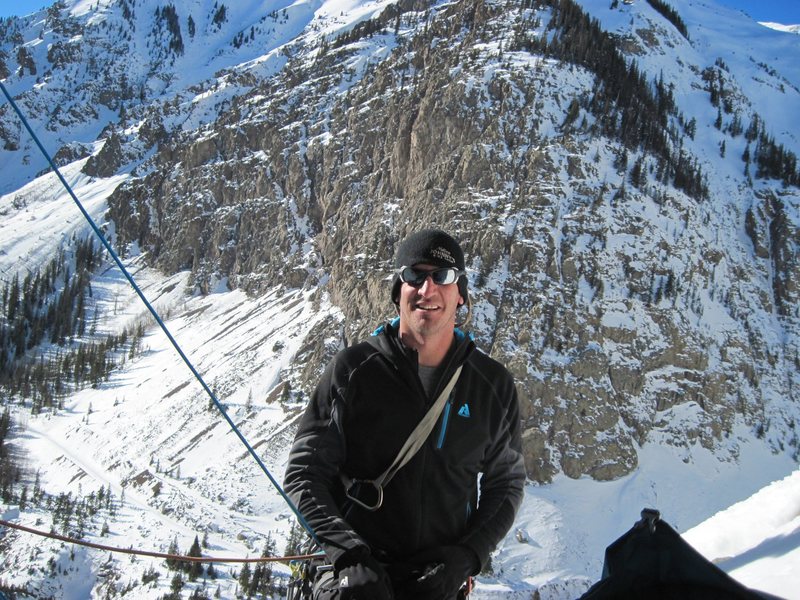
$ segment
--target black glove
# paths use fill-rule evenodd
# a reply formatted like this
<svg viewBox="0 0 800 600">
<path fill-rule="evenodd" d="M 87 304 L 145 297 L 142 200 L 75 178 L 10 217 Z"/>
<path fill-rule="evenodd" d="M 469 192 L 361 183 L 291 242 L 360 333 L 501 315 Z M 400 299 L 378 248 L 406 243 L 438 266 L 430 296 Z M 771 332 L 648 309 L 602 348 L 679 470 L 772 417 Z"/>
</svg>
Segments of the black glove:
<svg viewBox="0 0 800 600">
<path fill-rule="evenodd" d="M 409 585 L 414 598 L 418 600 L 450 600 L 456 597 L 459 590 L 468 578 L 478 572 L 480 567 L 479 560 L 474 551 L 464 545 L 452 545 L 433 548 L 414 557 L 411 561 L 424 569 L 420 576 Z"/>
<path fill-rule="evenodd" d="M 385 570 L 375 558 L 367 551 L 355 551 L 344 555 L 337 560 L 334 566 L 335 574 L 338 581 L 338 589 L 339 593 L 337 597 L 341 600 L 392 600 L 393 596 L 391 583 Z"/>
</svg>

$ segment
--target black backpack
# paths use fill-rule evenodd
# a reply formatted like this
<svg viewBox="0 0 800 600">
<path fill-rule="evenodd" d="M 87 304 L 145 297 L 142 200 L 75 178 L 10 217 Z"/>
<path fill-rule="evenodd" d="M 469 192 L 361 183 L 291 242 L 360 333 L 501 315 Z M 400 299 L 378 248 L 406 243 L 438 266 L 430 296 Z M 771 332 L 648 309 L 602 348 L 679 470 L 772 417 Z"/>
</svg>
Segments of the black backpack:
<svg viewBox="0 0 800 600">
<path fill-rule="evenodd" d="M 681 538 L 679 534 L 660 518 L 660 513 L 652 509 L 644 509 L 641 514 L 642 518 L 626 533 L 606 548 L 602 579 L 593 585 L 579 600 L 641 599 L 654 600 L 776 600 L 776 596 L 753 590 L 742 585 L 705 558 Z"/>
</svg>

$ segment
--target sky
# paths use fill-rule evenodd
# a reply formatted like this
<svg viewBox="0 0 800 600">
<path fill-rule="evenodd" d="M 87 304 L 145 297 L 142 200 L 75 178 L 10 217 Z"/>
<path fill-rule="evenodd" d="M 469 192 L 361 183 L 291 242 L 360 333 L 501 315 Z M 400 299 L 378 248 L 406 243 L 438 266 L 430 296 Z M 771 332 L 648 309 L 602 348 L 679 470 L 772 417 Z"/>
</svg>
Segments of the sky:
<svg viewBox="0 0 800 600">
<path fill-rule="evenodd" d="M 716 0 L 721 4 L 741 10 L 752 17 L 754 20 L 762 22 L 769 21 L 776 22 L 788 25 L 800 24 L 800 0 L 763 0 L 755 2 L 752 0 Z"/>
<path fill-rule="evenodd" d="M 800 0 L 761 0 L 757 2 L 750 0 L 717 0 L 719 3 L 742 10 L 748 14 L 757 21 L 771 21 L 788 25 L 800 24 Z M 0 18 L 15 15 L 26 15 L 36 11 L 44 6 L 52 5 L 52 0 L 0 0 Z"/>
<path fill-rule="evenodd" d="M 45 6 L 48 6 L 54 2 L 47 0 L 0 0 L 0 17 L 21 16 L 35 12 Z"/>
</svg>

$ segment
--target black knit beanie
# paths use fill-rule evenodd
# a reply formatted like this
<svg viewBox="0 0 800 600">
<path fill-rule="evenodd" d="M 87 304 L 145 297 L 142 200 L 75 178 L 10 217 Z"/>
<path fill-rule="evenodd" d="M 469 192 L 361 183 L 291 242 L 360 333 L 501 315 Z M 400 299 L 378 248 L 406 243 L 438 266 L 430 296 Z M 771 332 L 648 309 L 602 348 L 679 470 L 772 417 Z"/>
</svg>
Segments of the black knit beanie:
<svg viewBox="0 0 800 600">
<path fill-rule="evenodd" d="M 436 229 L 425 229 L 408 236 L 399 246 L 395 256 L 394 266 L 398 270 L 403 267 L 419 264 L 425 264 L 437 267 L 453 267 L 461 271 L 465 271 L 465 261 L 463 252 L 457 241 L 444 231 Z M 395 274 L 392 289 L 391 297 L 395 305 L 399 303 L 400 288 L 402 283 L 398 274 Z M 459 292 L 466 303 L 467 300 L 467 277 L 463 274 L 457 281 Z"/>
</svg>

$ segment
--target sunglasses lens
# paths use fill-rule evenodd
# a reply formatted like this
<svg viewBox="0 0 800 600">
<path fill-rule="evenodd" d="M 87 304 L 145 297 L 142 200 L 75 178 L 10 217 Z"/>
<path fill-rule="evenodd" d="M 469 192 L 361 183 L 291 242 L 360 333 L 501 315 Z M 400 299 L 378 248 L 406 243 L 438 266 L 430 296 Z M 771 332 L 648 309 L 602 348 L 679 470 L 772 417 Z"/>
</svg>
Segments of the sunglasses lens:
<svg viewBox="0 0 800 600">
<path fill-rule="evenodd" d="M 416 287 L 423 284 L 428 274 L 427 272 L 418 270 L 411 267 L 404 267 L 399 274 L 401 280 L 404 282 Z"/>
<path fill-rule="evenodd" d="M 432 280 L 438 285 L 447 285 L 453 283 L 456 279 L 456 274 L 455 270 L 451 269 L 439 269 L 431 273 Z"/>
<path fill-rule="evenodd" d="M 399 272 L 400 279 L 411 286 L 418 287 L 423 285 L 426 279 L 430 276 L 433 282 L 438 285 L 448 285 L 454 283 L 460 274 L 460 272 L 452 268 L 444 268 L 431 271 L 419 270 L 412 267 L 405 267 Z"/>
</svg>

